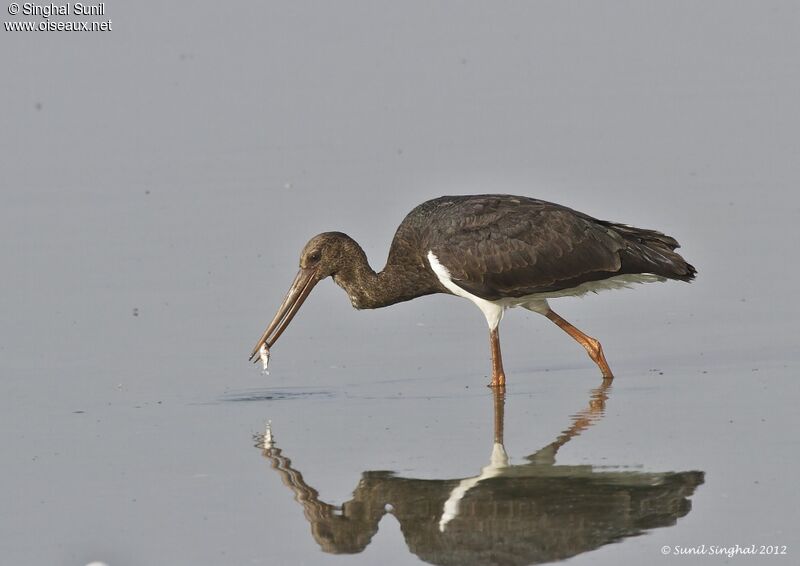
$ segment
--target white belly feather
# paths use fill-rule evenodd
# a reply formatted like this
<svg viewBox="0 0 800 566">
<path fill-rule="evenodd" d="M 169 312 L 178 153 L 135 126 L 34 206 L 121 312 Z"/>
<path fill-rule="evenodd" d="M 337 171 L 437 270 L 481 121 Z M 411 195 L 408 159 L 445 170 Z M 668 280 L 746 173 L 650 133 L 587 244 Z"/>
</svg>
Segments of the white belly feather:
<svg viewBox="0 0 800 566">
<path fill-rule="evenodd" d="M 491 301 L 475 296 L 457 285 L 454 281 L 448 269 L 440 263 L 434 252 L 429 251 L 427 257 L 431 268 L 443 286 L 456 295 L 468 299 L 478 306 L 484 314 L 490 329 L 494 330 L 499 324 L 505 309 L 519 306 L 540 314 L 545 314 L 550 310 L 547 299 L 569 296 L 582 296 L 589 292 L 597 292 L 602 290 L 628 288 L 633 284 L 638 283 L 665 281 L 664 277 L 651 274 L 632 274 L 620 275 L 602 280 L 584 283 L 572 288 L 542 293 L 538 293 L 516 298 L 503 298 Z"/>
</svg>

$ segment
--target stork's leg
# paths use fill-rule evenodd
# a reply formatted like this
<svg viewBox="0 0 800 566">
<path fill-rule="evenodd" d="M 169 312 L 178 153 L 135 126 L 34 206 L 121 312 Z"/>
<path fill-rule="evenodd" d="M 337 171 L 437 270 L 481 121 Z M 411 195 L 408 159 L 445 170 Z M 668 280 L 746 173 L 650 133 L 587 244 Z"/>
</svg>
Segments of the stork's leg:
<svg viewBox="0 0 800 566">
<path fill-rule="evenodd" d="M 565 320 L 553 311 L 549 309 L 543 314 L 571 336 L 571 337 L 584 347 L 591 359 L 597 364 L 601 371 L 604 379 L 613 379 L 613 375 L 603 353 L 602 347 L 599 341 L 585 334 Z"/>
<path fill-rule="evenodd" d="M 496 327 L 490 330 L 490 342 L 492 358 L 492 380 L 488 387 L 501 388 L 505 387 L 506 380 L 502 364 L 502 359 L 500 347 L 498 327 Z"/>
</svg>

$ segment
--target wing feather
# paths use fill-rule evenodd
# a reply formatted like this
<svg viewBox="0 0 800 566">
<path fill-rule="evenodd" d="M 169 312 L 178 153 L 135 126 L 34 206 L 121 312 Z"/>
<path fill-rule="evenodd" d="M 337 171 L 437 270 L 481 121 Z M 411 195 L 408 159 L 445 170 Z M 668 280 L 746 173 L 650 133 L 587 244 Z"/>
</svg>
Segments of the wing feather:
<svg viewBox="0 0 800 566">
<path fill-rule="evenodd" d="M 516 297 L 570 287 L 578 280 L 602 279 L 614 275 L 621 267 L 620 253 L 626 246 L 625 238 L 600 222 L 566 207 L 539 200 L 505 195 L 482 195 L 450 202 L 441 199 L 440 208 L 431 212 L 431 225 L 438 227 L 428 233 L 427 246 L 447 269 L 459 286 L 476 295 L 489 300 L 505 297 Z"/>
</svg>

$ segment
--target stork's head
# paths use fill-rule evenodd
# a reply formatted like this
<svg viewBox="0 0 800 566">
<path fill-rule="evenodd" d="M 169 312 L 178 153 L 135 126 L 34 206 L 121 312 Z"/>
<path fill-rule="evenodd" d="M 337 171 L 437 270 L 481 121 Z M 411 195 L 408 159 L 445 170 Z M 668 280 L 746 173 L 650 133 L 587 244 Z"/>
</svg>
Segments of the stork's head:
<svg viewBox="0 0 800 566">
<path fill-rule="evenodd" d="M 254 361 L 262 346 L 269 350 L 287 327 L 315 285 L 320 281 L 330 276 L 335 276 L 349 265 L 348 259 L 355 253 L 363 253 L 357 243 L 348 236 L 340 232 L 325 232 L 313 237 L 304 247 L 300 255 L 299 270 L 276 314 L 252 351 L 250 359 Z"/>
</svg>

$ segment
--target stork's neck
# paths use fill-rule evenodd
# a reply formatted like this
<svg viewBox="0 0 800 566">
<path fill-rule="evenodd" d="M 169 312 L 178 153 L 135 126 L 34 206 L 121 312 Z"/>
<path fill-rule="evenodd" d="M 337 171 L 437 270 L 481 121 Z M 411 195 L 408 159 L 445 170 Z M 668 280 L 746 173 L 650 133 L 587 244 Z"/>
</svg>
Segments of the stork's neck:
<svg viewBox="0 0 800 566">
<path fill-rule="evenodd" d="M 382 271 L 377 273 L 370 267 L 365 252 L 356 242 L 349 253 L 343 268 L 333 276 L 334 281 L 347 292 L 353 306 L 358 309 L 375 309 L 440 291 L 438 281 L 421 258 L 409 250 L 398 250 L 393 246 L 386 265 Z"/>
</svg>

